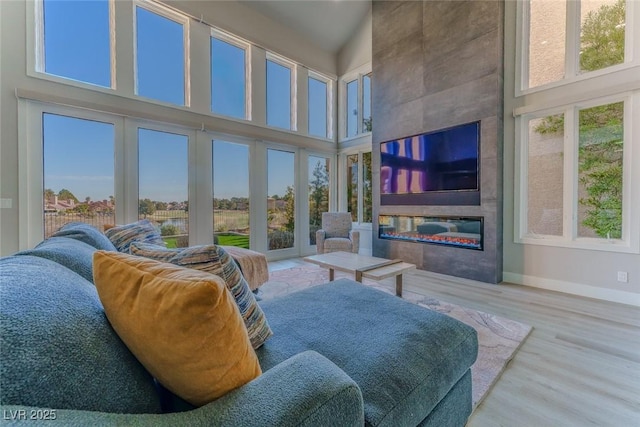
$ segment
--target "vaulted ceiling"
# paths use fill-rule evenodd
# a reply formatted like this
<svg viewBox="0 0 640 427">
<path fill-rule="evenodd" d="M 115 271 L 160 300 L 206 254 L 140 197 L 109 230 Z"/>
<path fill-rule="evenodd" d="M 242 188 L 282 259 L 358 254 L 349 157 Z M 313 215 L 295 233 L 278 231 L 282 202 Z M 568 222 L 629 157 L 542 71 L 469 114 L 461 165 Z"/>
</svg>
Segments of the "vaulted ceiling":
<svg viewBox="0 0 640 427">
<path fill-rule="evenodd" d="M 255 9 L 264 15 L 292 29 L 322 49 L 336 54 L 352 36 L 367 13 L 371 6 L 371 0 L 252 0 L 239 0 L 244 4 Z"/>
</svg>

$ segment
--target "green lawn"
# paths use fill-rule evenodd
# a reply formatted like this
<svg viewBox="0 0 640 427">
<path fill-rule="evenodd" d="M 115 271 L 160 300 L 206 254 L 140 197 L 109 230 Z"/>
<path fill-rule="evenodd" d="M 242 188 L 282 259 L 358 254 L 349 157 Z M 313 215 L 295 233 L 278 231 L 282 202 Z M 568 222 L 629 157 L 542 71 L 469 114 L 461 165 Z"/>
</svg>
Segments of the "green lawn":
<svg viewBox="0 0 640 427">
<path fill-rule="evenodd" d="M 234 246 L 249 249 L 249 235 L 221 234 L 217 234 L 218 244 L 225 246 Z"/>
<path fill-rule="evenodd" d="M 176 248 L 177 246 L 177 238 L 175 237 L 163 237 L 164 242 L 166 243 L 166 247 L 169 248 Z"/>
<path fill-rule="evenodd" d="M 234 246 L 249 249 L 249 235 L 222 234 L 217 235 L 219 245 L 230 246 Z M 167 248 L 177 248 L 177 237 L 162 237 L 165 243 Z"/>
</svg>

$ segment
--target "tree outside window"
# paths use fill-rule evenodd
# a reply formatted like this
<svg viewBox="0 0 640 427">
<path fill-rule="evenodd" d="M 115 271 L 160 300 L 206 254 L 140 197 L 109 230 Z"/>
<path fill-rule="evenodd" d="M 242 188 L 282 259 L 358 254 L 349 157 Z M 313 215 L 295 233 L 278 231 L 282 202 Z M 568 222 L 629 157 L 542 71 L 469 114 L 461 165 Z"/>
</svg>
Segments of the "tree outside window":
<svg viewBox="0 0 640 427">
<path fill-rule="evenodd" d="M 578 234 L 582 237 L 621 238 L 622 234 L 623 140 L 623 132 L 624 102 L 618 102 L 579 110 L 578 115 L 578 130 L 579 136 L 578 159 L 579 202 L 578 215 L 580 228 Z M 625 10 L 625 0 L 618 0 L 613 4 L 605 4 L 598 9 L 587 14 L 582 24 L 580 65 L 583 72 L 593 71 L 624 62 Z M 564 115 L 552 115 L 544 118 L 534 130 L 541 135 L 561 135 L 565 132 Z"/>
</svg>

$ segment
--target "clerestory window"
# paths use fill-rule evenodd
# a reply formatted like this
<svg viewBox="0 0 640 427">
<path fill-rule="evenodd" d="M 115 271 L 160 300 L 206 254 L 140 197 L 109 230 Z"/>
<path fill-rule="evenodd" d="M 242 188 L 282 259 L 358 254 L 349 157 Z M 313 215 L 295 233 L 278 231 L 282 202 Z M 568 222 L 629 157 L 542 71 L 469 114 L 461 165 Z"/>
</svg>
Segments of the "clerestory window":
<svg viewBox="0 0 640 427">
<path fill-rule="evenodd" d="M 145 6 L 139 5 L 135 6 L 135 69 L 136 95 L 176 105 L 189 105 L 188 74 L 187 66 L 189 54 L 187 49 L 188 43 L 188 18 L 165 10 L 154 3 L 144 2 Z"/>
<path fill-rule="evenodd" d="M 249 46 L 225 34 L 212 30 L 211 45 L 211 111 L 215 113 L 241 119 L 247 119 L 249 114 L 247 106 L 248 92 L 247 83 L 250 77 L 248 62 Z"/>
<path fill-rule="evenodd" d="M 113 86 L 114 77 L 111 70 L 114 68 L 112 51 L 114 46 L 110 24 L 113 4 L 108 0 L 81 1 L 43 0 L 35 5 L 42 18 L 39 22 L 36 58 L 36 70 L 52 75 L 108 88 Z"/>
</svg>

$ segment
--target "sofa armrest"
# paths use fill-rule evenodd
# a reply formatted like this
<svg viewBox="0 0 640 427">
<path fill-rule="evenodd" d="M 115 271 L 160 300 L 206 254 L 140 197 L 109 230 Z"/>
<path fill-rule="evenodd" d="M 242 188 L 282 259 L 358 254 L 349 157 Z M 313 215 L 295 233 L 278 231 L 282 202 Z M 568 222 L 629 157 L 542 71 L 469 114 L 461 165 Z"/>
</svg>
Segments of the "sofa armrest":
<svg viewBox="0 0 640 427">
<path fill-rule="evenodd" d="M 316 231 L 316 241 L 317 253 L 320 254 L 324 253 L 324 243 L 326 235 L 325 231 L 322 229 L 320 229 Z"/>
<path fill-rule="evenodd" d="M 359 252 L 359 248 L 360 232 L 357 230 L 350 230 L 349 235 L 349 237 L 352 242 L 352 251 L 353 253 L 357 253 Z"/>
<path fill-rule="evenodd" d="M 253 381 L 204 406 L 190 411 L 167 414 L 120 414 L 73 410 L 48 410 L 40 408 L 17 406 L 2 406 L 4 423 L 19 425 L 34 418 L 41 422 L 31 421 L 28 425 L 57 425 L 72 426 L 106 425 L 167 426 L 185 425 L 192 426 L 280 426 L 284 425 L 299 426 L 364 426 L 364 413 L 362 395 L 358 385 L 342 370 L 326 358 L 313 351 L 305 351 L 275 366 Z"/>
</svg>

